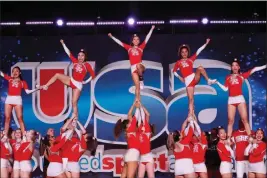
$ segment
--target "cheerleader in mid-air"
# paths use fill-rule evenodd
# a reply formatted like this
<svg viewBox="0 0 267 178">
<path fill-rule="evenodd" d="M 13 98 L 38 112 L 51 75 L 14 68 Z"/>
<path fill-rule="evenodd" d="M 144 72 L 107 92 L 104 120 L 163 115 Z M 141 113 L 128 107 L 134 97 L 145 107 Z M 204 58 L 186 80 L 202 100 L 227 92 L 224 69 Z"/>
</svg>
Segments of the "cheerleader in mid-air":
<svg viewBox="0 0 267 178">
<path fill-rule="evenodd" d="M 168 140 L 168 148 L 172 148 L 175 158 L 175 178 L 194 178 L 196 177 L 194 169 L 194 167 L 192 159 L 192 151 L 190 148 L 190 143 L 192 139 L 194 132 L 194 124 L 193 117 L 188 117 L 187 120 L 187 125 L 184 131 L 183 132 L 177 131 L 174 132 L 169 135 Z"/>
<path fill-rule="evenodd" d="M 249 156 L 248 175 L 249 178 L 266 178 L 266 165 L 264 161 L 264 157 L 266 154 L 266 143 L 264 139 L 264 132 L 262 129 L 258 129 L 256 132 L 256 138 L 252 141 L 250 143 L 247 147 L 245 151 L 245 155 L 248 156 Z"/>
<path fill-rule="evenodd" d="M 197 57 L 203 49 L 207 46 L 211 39 L 207 39 L 205 44 L 199 48 L 195 54 L 190 57 L 190 49 L 188 45 L 184 45 L 180 46 L 178 51 L 179 59 L 175 64 L 175 65 L 173 69 L 174 75 L 179 78 L 182 82 L 184 82 L 186 86 L 187 94 L 189 101 L 189 115 L 193 116 L 194 112 L 194 87 L 199 83 L 201 75 L 206 79 L 209 85 L 213 84 L 217 81 L 214 79 L 210 79 L 207 74 L 205 70 L 202 66 L 199 66 L 194 74 L 193 69 L 193 64 Z M 178 68 L 179 69 L 180 69 L 182 77 L 177 73 Z"/>
<path fill-rule="evenodd" d="M 154 126 L 149 123 L 150 118 L 150 114 L 144 106 L 140 104 L 140 109 L 141 107 L 144 111 L 145 115 L 144 114 L 145 117 L 143 121 L 138 128 L 139 132 L 139 136 L 140 146 L 139 150 L 140 152 L 140 159 L 138 171 L 138 178 L 142 178 L 145 176 L 145 172 L 147 172 L 147 176 L 150 178 L 154 178 L 155 177 L 154 164 L 154 160 L 153 155 L 151 152 L 151 144 L 150 139 L 151 141 L 152 134 L 154 134 Z"/>
<path fill-rule="evenodd" d="M 242 85 L 245 79 L 246 79 L 255 72 L 266 69 L 266 65 L 264 65 L 260 67 L 255 67 L 252 69 L 244 73 L 240 73 L 240 66 L 237 60 L 235 59 L 233 63 L 232 61 L 231 68 L 231 74 L 226 77 L 225 84 L 223 85 L 218 82 L 217 83 L 220 87 L 222 89 L 225 91 L 229 90 L 228 107 L 228 123 L 227 134 L 228 140 L 229 142 L 232 135 L 234 120 L 235 118 L 236 108 L 238 108 L 239 113 L 243 123 L 246 131 L 248 135 L 251 135 L 251 130 L 250 126 L 248 122 L 248 116 L 247 111 L 246 102 L 242 93 Z"/>
<path fill-rule="evenodd" d="M 8 96 L 6 97 L 5 104 L 5 124 L 4 129 L 6 134 L 7 133 L 9 129 L 11 118 L 11 114 L 14 107 L 18 121 L 20 127 L 23 134 L 25 131 L 25 127 L 23 119 L 23 108 L 22 103 L 21 90 L 24 89 L 27 94 L 30 94 L 38 90 L 38 89 L 29 90 L 28 87 L 27 83 L 22 78 L 21 69 L 17 66 L 12 69 L 12 76 L 9 76 L 1 71 L 0 70 L 0 75 L 9 82 L 8 89 Z"/>
<path fill-rule="evenodd" d="M 73 111 L 72 117 L 78 116 L 78 109 L 77 105 L 83 86 L 83 84 L 89 83 L 95 76 L 95 74 L 90 64 L 86 62 L 87 60 L 87 55 L 83 49 L 82 48 L 78 54 L 78 58 L 75 58 L 70 51 L 66 46 L 63 40 L 60 40 L 61 44 L 62 44 L 65 51 L 71 60 L 73 64 L 73 73 L 71 77 L 60 73 L 56 73 L 46 84 L 40 87 L 42 89 L 47 90 L 50 85 L 51 85 L 57 80 L 70 87 L 73 89 L 72 99 L 72 103 Z M 88 71 L 92 77 L 89 78 L 85 81 L 83 81 L 87 73 Z"/>
<path fill-rule="evenodd" d="M 234 159 L 234 153 L 229 143 L 226 139 L 226 133 L 224 129 L 219 127 L 218 132 L 219 141 L 217 145 L 217 150 L 221 160 L 220 169 L 220 171 L 222 178 L 232 178 L 232 159 Z"/>
<path fill-rule="evenodd" d="M 132 114 L 135 107 L 138 108 L 140 107 L 140 102 L 136 101 L 134 101 L 134 102 L 130 109 L 129 110 L 128 115 L 128 119 L 123 120 L 122 118 L 117 121 L 114 128 L 114 135 L 117 140 L 119 136 L 120 136 L 122 132 L 125 132 L 128 147 L 126 152 L 124 156 L 124 164 L 121 176 L 123 178 L 133 178 L 135 175 L 138 165 L 139 158 L 140 154 L 139 149 L 140 147 L 139 134 L 136 124 L 137 126 L 137 121 L 136 117 Z"/>
<path fill-rule="evenodd" d="M 135 91 L 136 99 L 139 100 L 140 100 L 140 88 L 142 89 L 144 88 L 143 75 L 145 68 L 144 64 L 142 63 L 142 59 L 143 51 L 155 27 L 154 24 L 151 29 L 147 35 L 143 43 L 140 46 L 140 39 L 135 33 L 132 38 L 131 45 L 126 44 L 122 42 L 116 38 L 110 33 L 107 35 L 111 38 L 117 43 L 121 46 L 125 48 L 128 52 L 130 62 L 131 66 L 132 79 L 133 79 L 135 86 Z"/>
</svg>

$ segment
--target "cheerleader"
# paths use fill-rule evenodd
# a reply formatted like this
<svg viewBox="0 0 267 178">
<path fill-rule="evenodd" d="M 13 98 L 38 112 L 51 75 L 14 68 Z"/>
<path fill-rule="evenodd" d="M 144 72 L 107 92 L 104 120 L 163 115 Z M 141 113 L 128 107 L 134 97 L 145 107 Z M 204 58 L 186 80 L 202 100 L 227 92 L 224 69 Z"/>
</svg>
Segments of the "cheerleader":
<svg viewBox="0 0 267 178">
<path fill-rule="evenodd" d="M 17 169 L 19 169 L 19 177 L 24 178 L 30 178 L 31 176 L 32 169 L 31 158 L 33 154 L 34 150 L 34 145 L 37 135 L 37 134 L 34 130 L 30 130 L 26 132 L 25 131 L 25 136 L 26 140 L 22 142 L 18 150 L 17 149 L 17 154 L 19 154 L 19 160 L 16 166 L 17 166 Z"/>
<path fill-rule="evenodd" d="M 20 147 L 22 143 L 22 134 L 20 129 L 16 129 L 18 130 L 15 130 L 14 136 L 15 138 L 10 140 L 10 143 L 12 147 L 14 161 L 13 164 L 13 178 L 19 178 L 20 174 L 20 172 L 19 163 L 21 154 L 18 152 Z"/>
<path fill-rule="evenodd" d="M 249 144 L 249 136 L 246 132 L 242 121 L 240 119 L 239 121 L 239 129 L 233 132 L 232 138 L 231 140 L 233 141 L 235 148 L 235 152 L 236 158 L 235 156 L 236 162 L 236 172 L 237 178 L 243 178 L 243 176 L 245 173 L 247 177 L 248 175 L 248 156 L 246 156 L 245 157 L 244 152 L 246 148 Z"/>
<path fill-rule="evenodd" d="M 143 43 L 140 46 L 140 39 L 135 33 L 132 38 L 131 45 L 126 44 L 122 42 L 113 36 L 112 36 L 111 32 L 107 35 L 112 39 L 118 44 L 124 48 L 128 51 L 129 58 L 131 66 L 131 70 L 132 78 L 134 82 L 135 86 L 135 91 L 136 99 L 139 100 L 140 100 L 140 88 L 142 89 L 144 88 L 143 75 L 145 68 L 144 64 L 142 63 L 142 59 L 143 51 L 147 43 L 150 38 L 155 26 L 153 25 L 151 29 L 147 35 Z"/>
<path fill-rule="evenodd" d="M 191 143 L 192 157 L 192 158 L 194 165 L 194 170 L 198 177 L 202 178 L 206 178 L 208 177 L 207 172 L 207 168 L 205 164 L 205 156 L 207 148 L 207 140 L 204 132 L 202 132 L 197 122 L 194 119 L 194 123 L 195 131 L 197 131 L 193 136 Z"/>
<path fill-rule="evenodd" d="M 138 171 L 138 178 L 142 178 L 145 176 L 145 172 L 147 172 L 148 178 L 153 178 L 155 177 L 154 168 L 154 160 L 153 155 L 151 152 L 151 145 L 150 140 L 154 131 L 153 125 L 149 124 L 150 116 L 150 114 L 145 107 L 140 104 L 140 107 L 144 110 L 145 114 L 145 118 L 143 123 L 141 124 L 140 125 L 138 129 L 139 133 L 140 148 L 139 149 L 141 157 L 140 156 L 140 161 Z"/>
<path fill-rule="evenodd" d="M 8 89 L 8 96 L 6 97 L 5 104 L 5 125 L 4 129 L 7 134 L 10 125 L 12 110 L 15 109 L 15 111 L 18 121 L 20 127 L 23 134 L 25 131 L 25 127 L 23 119 L 23 108 L 22 103 L 21 90 L 24 89 L 27 94 L 30 94 L 38 90 L 38 89 L 29 90 L 28 85 L 22 78 L 21 69 L 17 66 L 12 69 L 12 76 L 9 76 L 1 71 L 0 70 L 0 75 L 9 82 Z"/>
<path fill-rule="evenodd" d="M 128 115 L 128 119 L 123 120 L 122 118 L 117 121 L 114 128 L 114 135 L 117 140 L 118 138 L 122 132 L 125 132 L 128 147 L 126 152 L 124 156 L 124 164 L 121 176 L 123 178 L 133 178 L 135 175 L 138 165 L 139 158 L 140 154 L 139 149 L 140 148 L 139 135 L 136 125 L 137 125 L 137 121 L 136 117 L 132 115 L 133 110 L 135 107 L 138 108 L 140 107 L 140 103 L 136 100 L 129 110 Z"/>
<path fill-rule="evenodd" d="M 248 117 L 246 103 L 244 97 L 242 93 L 242 85 L 245 79 L 246 79 L 255 72 L 266 69 L 266 65 L 259 67 L 255 67 L 252 69 L 244 73 L 240 73 L 240 66 L 237 60 L 236 58 L 233 63 L 232 61 L 231 68 L 231 74 L 226 77 L 225 84 L 223 85 L 218 82 L 217 83 L 223 91 L 228 91 L 229 89 L 228 107 L 228 121 L 227 136 L 229 141 L 231 139 L 232 133 L 235 116 L 236 110 L 237 107 L 246 131 L 248 135 L 251 135 L 251 130 L 250 126 L 248 122 Z"/>
<path fill-rule="evenodd" d="M 194 169 L 192 158 L 192 152 L 189 145 L 192 139 L 194 132 L 194 125 L 193 118 L 188 116 L 187 120 L 188 124 L 185 130 L 181 135 L 181 131 L 176 131 L 170 135 L 173 135 L 168 137 L 168 144 L 169 142 L 168 148 L 172 148 L 175 158 L 175 178 L 196 178 L 195 174 Z"/>
<path fill-rule="evenodd" d="M 71 139 L 66 141 L 67 146 L 66 151 L 64 149 L 64 153 L 65 151 L 67 155 L 67 163 L 65 172 L 67 177 L 69 178 L 76 177 L 74 178 L 79 178 L 80 176 L 80 169 L 79 160 L 80 158 L 86 150 L 87 148 L 88 135 L 86 135 L 85 129 L 80 122 L 76 120 L 77 124 L 78 124 L 82 131 L 78 130 L 76 126 L 75 131 L 78 134 L 73 134 Z"/>
<path fill-rule="evenodd" d="M 199 66 L 194 74 L 193 69 L 193 64 L 197 57 L 203 49 L 207 46 L 211 39 L 207 39 L 205 44 L 197 50 L 197 51 L 193 56 L 189 57 L 190 53 L 190 49 L 188 45 L 184 45 L 180 46 L 178 51 L 179 59 L 175 64 L 174 68 L 173 69 L 174 75 L 180 79 L 181 81 L 185 83 L 187 92 L 187 95 L 189 99 L 189 115 L 193 115 L 194 111 L 194 87 L 199 83 L 201 75 L 206 79 L 209 85 L 213 84 L 217 81 L 209 78 L 205 70 L 202 66 Z M 177 69 L 178 71 L 180 68 L 182 77 L 177 73 Z"/>
<path fill-rule="evenodd" d="M 40 87 L 42 89 L 47 90 L 50 85 L 51 85 L 57 80 L 70 87 L 73 89 L 72 100 L 73 113 L 72 117 L 77 116 L 78 116 L 78 110 L 77 105 L 79 97 L 83 87 L 83 84 L 89 83 L 95 76 L 95 74 L 90 64 L 86 62 L 87 58 L 87 55 L 83 49 L 82 48 L 78 54 L 78 59 L 74 57 L 70 51 L 66 46 L 63 40 L 60 40 L 61 44 L 62 44 L 65 51 L 71 60 L 73 64 L 73 73 L 71 77 L 60 73 L 56 73 L 46 84 Z M 83 81 L 87 73 L 88 72 L 89 72 L 91 76 L 90 78 L 85 81 Z"/>
<path fill-rule="evenodd" d="M 266 166 L 264 162 L 264 157 L 266 154 L 266 144 L 264 141 L 264 132 L 262 129 L 258 129 L 256 132 L 256 139 L 255 139 L 251 142 L 250 142 L 245 151 L 245 155 L 248 156 L 249 156 L 248 175 L 249 178 L 265 178 L 266 176 Z"/>
<path fill-rule="evenodd" d="M 49 158 L 49 165 L 47 169 L 47 178 L 66 178 L 66 176 L 64 172 L 62 158 L 61 151 L 62 153 L 62 148 L 66 142 L 71 136 L 73 134 L 73 130 L 68 130 L 60 135 L 56 140 L 54 136 L 48 136 L 47 139 L 48 146 L 47 148 L 49 155 L 48 160 Z"/>
<path fill-rule="evenodd" d="M 53 128 L 49 128 L 47 131 L 46 136 L 41 139 L 39 148 L 40 158 L 40 167 L 42 167 L 43 173 L 43 177 L 46 178 L 47 175 L 46 174 L 49 163 L 49 162 L 48 158 L 49 154 L 46 148 L 48 147 L 47 137 L 49 136 L 54 137 L 54 130 Z"/>
<path fill-rule="evenodd" d="M 60 133 L 63 133 L 69 130 L 71 130 L 75 131 L 69 138 L 63 146 L 62 149 L 61 154 L 63 161 L 63 167 L 64 171 L 66 171 L 68 160 L 69 144 L 71 143 L 70 140 L 72 136 L 81 138 L 82 133 L 83 134 L 86 134 L 86 130 L 81 125 L 81 131 L 77 130 L 76 127 L 78 120 L 78 119 L 75 115 L 73 118 L 69 118 L 64 121 L 64 125 L 63 126 L 60 130 Z M 58 138 L 60 138 L 59 136 Z"/>
<path fill-rule="evenodd" d="M 6 136 L 4 131 L 1 131 L 0 135 L 1 137 L 1 144 L 0 151 L 1 149 L 0 153 L 1 159 L 0 164 L 1 168 L 0 177 L 3 178 L 7 178 L 11 177 L 9 175 L 9 158 L 10 158 L 12 153 L 12 149 L 7 137 L 8 136 Z"/>
<path fill-rule="evenodd" d="M 226 139 L 226 133 L 224 129 L 219 127 L 218 132 L 219 141 L 217 145 L 217 150 L 219 154 L 221 161 L 220 167 L 220 171 L 222 178 L 232 178 L 232 164 L 231 160 L 234 159 L 234 153 L 230 146 L 228 141 Z"/>
</svg>

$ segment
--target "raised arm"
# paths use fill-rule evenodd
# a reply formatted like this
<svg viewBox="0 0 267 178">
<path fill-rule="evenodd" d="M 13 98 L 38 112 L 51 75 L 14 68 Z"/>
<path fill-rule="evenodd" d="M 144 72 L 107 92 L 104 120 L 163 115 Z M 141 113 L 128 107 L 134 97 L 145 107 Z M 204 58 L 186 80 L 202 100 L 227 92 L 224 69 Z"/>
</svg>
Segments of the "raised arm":
<svg viewBox="0 0 267 178">
<path fill-rule="evenodd" d="M 198 124 L 196 120 L 193 120 L 194 126 L 196 129 L 195 135 L 197 136 L 201 136 L 202 135 L 200 126 Z"/>
<path fill-rule="evenodd" d="M 61 39 L 60 42 L 62 45 L 65 51 L 70 58 L 71 53 L 69 49 L 67 47 L 64 42 L 65 41 Z"/>
<path fill-rule="evenodd" d="M 146 108 L 140 103 L 140 105 L 143 109 L 145 114 L 146 119 L 149 120 L 150 118 L 150 114 Z"/>
<path fill-rule="evenodd" d="M 147 43 L 150 38 L 155 27 L 155 25 L 152 25 L 152 26 L 149 32 L 146 37 L 144 42 L 145 42 L 146 45 Z"/>
<path fill-rule="evenodd" d="M 266 69 L 266 65 L 262 65 L 264 66 L 255 67 L 252 69 L 242 74 L 242 76 L 246 79 L 251 75 L 256 72 L 262 70 Z"/>
<path fill-rule="evenodd" d="M 266 69 L 266 65 L 261 66 L 255 67 L 251 70 L 250 75 L 251 75 L 255 72 Z"/>
<path fill-rule="evenodd" d="M 77 122 L 77 123 L 80 128 L 82 132 L 82 134 L 86 134 L 86 131 L 83 125 L 78 121 Z"/>
<path fill-rule="evenodd" d="M 11 77 L 1 71 L 0 72 L 0 76 L 1 76 L 7 80 L 10 80 L 11 78 Z"/>
<path fill-rule="evenodd" d="M 74 119 L 68 119 L 61 129 L 60 128 L 61 133 L 65 132 L 68 126 L 72 121 Z"/>
<path fill-rule="evenodd" d="M 78 61 L 71 53 L 70 51 L 67 47 L 62 39 L 61 38 L 60 42 L 62 45 L 65 51 L 73 63 L 77 63 Z"/>
<path fill-rule="evenodd" d="M 185 128 L 185 132 L 188 132 L 186 133 L 185 134 L 185 135 L 180 143 L 185 144 L 189 144 L 191 142 L 194 132 L 194 127 L 193 120 L 190 120 L 188 125 L 186 129 Z"/>
<path fill-rule="evenodd" d="M 123 47 L 124 47 L 123 43 L 119 40 L 113 36 L 111 35 L 113 34 L 109 33 L 108 36 L 112 39 L 118 44 Z"/>
<path fill-rule="evenodd" d="M 87 149 L 87 145 L 84 137 L 86 136 L 84 134 L 81 138 L 81 143 L 80 141 L 81 144 L 79 146 L 79 152 L 83 152 Z"/>
<path fill-rule="evenodd" d="M 207 46 L 210 41 L 210 39 L 206 39 L 206 43 L 197 50 L 196 55 L 198 56 L 202 50 L 204 50 L 206 46 Z"/>
<path fill-rule="evenodd" d="M 135 100 L 128 112 L 128 119 L 131 120 L 132 120 L 132 114 L 135 107 L 136 106 L 134 106 L 136 101 Z"/>
</svg>

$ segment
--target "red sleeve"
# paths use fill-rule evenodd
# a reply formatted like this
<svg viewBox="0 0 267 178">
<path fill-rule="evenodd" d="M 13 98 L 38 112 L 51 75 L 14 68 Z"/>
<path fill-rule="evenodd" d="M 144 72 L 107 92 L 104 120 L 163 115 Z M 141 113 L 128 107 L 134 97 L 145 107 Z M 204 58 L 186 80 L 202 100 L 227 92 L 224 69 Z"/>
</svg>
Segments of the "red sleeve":
<svg viewBox="0 0 267 178">
<path fill-rule="evenodd" d="M 142 49 L 144 49 L 146 46 L 145 40 L 139 47 Z"/>
<path fill-rule="evenodd" d="M 217 145 L 217 150 L 220 151 L 220 152 L 228 157 L 231 157 L 231 155 L 230 151 L 227 150 L 224 144 L 220 143 Z"/>
<path fill-rule="evenodd" d="M 63 147 L 63 146 L 66 142 L 66 140 L 64 136 L 60 141 L 60 142 L 52 146 L 50 150 L 53 152 L 57 152 L 59 149 Z"/>
<path fill-rule="evenodd" d="M 87 145 L 85 140 L 84 135 L 82 135 L 81 142 L 81 148 L 85 150 L 87 149 Z"/>
<path fill-rule="evenodd" d="M 266 153 L 266 143 L 262 142 L 261 145 L 260 143 L 258 147 L 253 149 L 251 153 L 253 156 L 258 156 L 264 153 Z"/>
<path fill-rule="evenodd" d="M 23 87 L 25 90 L 28 89 L 28 85 L 26 81 L 22 81 Z"/>
<path fill-rule="evenodd" d="M 145 131 L 146 133 L 150 133 L 151 131 L 150 125 L 147 120 L 147 119 L 146 117 L 144 123 L 145 121 L 144 125 L 145 123 L 144 127 L 145 125 Z"/>
<path fill-rule="evenodd" d="M 128 51 L 131 47 L 130 45 L 123 43 L 123 47 Z"/>
<path fill-rule="evenodd" d="M 228 86 L 229 82 L 229 76 L 227 76 L 225 80 L 224 86 L 228 88 L 229 84 Z"/>
<path fill-rule="evenodd" d="M 7 80 L 9 80 L 13 78 L 9 76 L 10 75 L 4 74 L 4 78 Z"/>
<path fill-rule="evenodd" d="M 250 75 L 252 69 L 246 72 L 241 74 L 244 79 L 247 79 Z"/>
<path fill-rule="evenodd" d="M 70 55 L 71 56 L 69 56 L 72 62 L 74 63 L 78 63 L 78 61 L 72 54 L 71 52 Z"/>
<path fill-rule="evenodd" d="M 14 139 L 10 139 L 9 142 L 12 147 L 12 143 L 13 144 L 17 141 Z"/>
<path fill-rule="evenodd" d="M 197 56 L 196 52 L 195 54 L 190 57 L 190 61 L 191 60 L 194 62 L 196 60 Z"/>
<path fill-rule="evenodd" d="M 90 64 L 88 63 L 85 64 L 87 70 L 90 74 L 92 77 L 93 78 L 95 78 L 95 73 Z"/>
<path fill-rule="evenodd" d="M 185 145 L 189 144 L 191 142 L 193 135 L 193 129 L 190 125 L 189 128 L 190 126 L 188 133 L 182 140 L 183 141 L 179 142 Z"/>
<path fill-rule="evenodd" d="M 174 69 L 173 67 L 173 72 L 175 72 L 179 69 L 179 65 L 180 61 L 179 59 L 175 64 Z"/>
<path fill-rule="evenodd" d="M 201 142 L 203 145 L 207 145 L 208 143 L 206 137 L 204 133 L 202 133 L 201 136 Z"/>
<path fill-rule="evenodd" d="M 57 136 L 55 140 L 55 142 L 60 142 L 61 141 L 61 137 L 62 135 L 58 136 Z"/>
</svg>

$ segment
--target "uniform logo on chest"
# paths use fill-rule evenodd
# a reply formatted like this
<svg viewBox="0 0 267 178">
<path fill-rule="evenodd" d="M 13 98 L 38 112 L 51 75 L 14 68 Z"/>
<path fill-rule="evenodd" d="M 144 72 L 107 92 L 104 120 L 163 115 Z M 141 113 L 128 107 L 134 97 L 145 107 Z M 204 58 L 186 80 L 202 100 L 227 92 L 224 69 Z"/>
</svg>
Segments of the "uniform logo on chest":
<svg viewBox="0 0 267 178">
<path fill-rule="evenodd" d="M 133 56 L 138 56 L 139 55 L 139 51 L 135 48 L 132 48 L 131 51 L 130 51 Z"/>
<path fill-rule="evenodd" d="M 12 80 L 12 87 L 18 88 L 19 86 L 19 82 L 15 80 Z"/>
<path fill-rule="evenodd" d="M 189 67 L 189 65 L 187 61 L 181 61 L 181 66 L 184 68 Z"/>
<path fill-rule="evenodd" d="M 83 69 L 83 66 L 79 64 L 76 64 L 74 68 L 75 71 L 79 73 L 82 73 Z"/>
<path fill-rule="evenodd" d="M 193 148 L 193 152 L 198 152 L 198 145 L 196 143 Z"/>
<path fill-rule="evenodd" d="M 242 136 L 237 136 L 236 138 L 236 142 L 247 141 L 248 141 L 248 136 L 240 135 Z"/>
<path fill-rule="evenodd" d="M 232 85 L 239 84 L 239 81 L 237 77 L 236 76 L 232 76 L 230 79 L 230 82 Z"/>
</svg>

